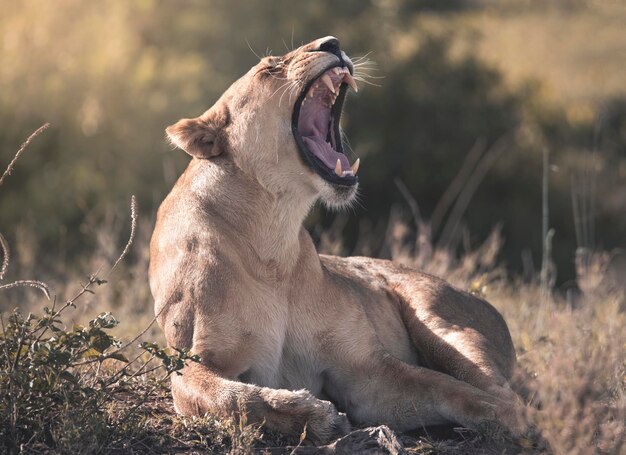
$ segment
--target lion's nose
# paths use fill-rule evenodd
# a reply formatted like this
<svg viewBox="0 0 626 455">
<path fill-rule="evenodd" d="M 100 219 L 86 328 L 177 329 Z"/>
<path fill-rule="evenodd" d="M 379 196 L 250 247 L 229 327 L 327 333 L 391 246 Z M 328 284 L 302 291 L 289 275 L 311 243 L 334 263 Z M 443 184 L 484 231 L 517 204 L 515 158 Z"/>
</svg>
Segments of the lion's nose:
<svg viewBox="0 0 626 455">
<path fill-rule="evenodd" d="M 319 43 L 318 48 L 319 51 L 327 52 L 335 55 L 341 59 L 341 53 L 339 40 L 331 36 L 327 36 L 329 37 L 322 38 Z"/>
</svg>

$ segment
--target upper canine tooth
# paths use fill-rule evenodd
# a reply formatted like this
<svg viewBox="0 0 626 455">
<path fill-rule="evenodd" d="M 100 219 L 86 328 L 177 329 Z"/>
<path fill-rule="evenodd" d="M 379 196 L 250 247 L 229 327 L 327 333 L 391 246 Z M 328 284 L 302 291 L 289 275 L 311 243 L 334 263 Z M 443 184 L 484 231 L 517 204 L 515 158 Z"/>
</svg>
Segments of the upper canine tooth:
<svg viewBox="0 0 626 455">
<path fill-rule="evenodd" d="M 356 94 L 358 91 L 358 87 L 354 79 L 350 73 L 349 72 L 345 74 L 344 79 L 344 80 L 354 91 Z"/>
<path fill-rule="evenodd" d="M 333 67 L 332 70 L 337 76 L 341 71 L 342 70 L 338 67 Z"/>
<path fill-rule="evenodd" d="M 337 159 L 336 167 L 335 168 L 335 172 L 337 176 L 342 177 L 343 175 L 340 159 Z"/>
<path fill-rule="evenodd" d="M 360 162 L 360 158 L 357 158 L 357 159 L 353 164 L 351 167 L 351 172 L 352 170 L 353 175 L 356 175 L 359 168 Z"/>
<path fill-rule="evenodd" d="M 335 93 L 335 89 L 332 81 L 329 75 L 325 73 L 321 78 L 322 82 L 324 82 L 324 83 L 332 93 Z"/>
</svg>

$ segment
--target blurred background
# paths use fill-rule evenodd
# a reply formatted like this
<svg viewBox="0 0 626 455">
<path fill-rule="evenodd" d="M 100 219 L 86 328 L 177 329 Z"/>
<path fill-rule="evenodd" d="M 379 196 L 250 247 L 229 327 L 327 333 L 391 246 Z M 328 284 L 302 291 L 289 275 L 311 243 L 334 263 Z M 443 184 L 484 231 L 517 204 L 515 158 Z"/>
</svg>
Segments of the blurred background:
<svg viewBox="0 0 626 455">
<path fill-rule="evenodd" d="M 164 128 L 181 118 L 199 115 L 213 104 L 223 91 L 267 53 L 277 55 L 316 38 L 334 34 L 352 59 L 361 58 L 361 71 L 369 83 L 361 83 L 358 95 L 350 95 L 342 119 L 354 159 L 360 157 L 360 203 L 347 213 L 330 213 L 317 206 L 306 222 L 321 252 L 384 257 L 425 270 L 489 300 L 505 317 L 516 347 L 520 376 L 516 381 L 528 401 L 541 404 L 541 411 L 530 415 L 538 433 L 555 454 L 623 453 L 626 430 L 626 347 L 624 337 L 626 317 L 626 0 L 344 0 L 340 1 L 148 0 L 0 0 L 0 173 L 4 171 L 23 141 L 46 121 L 52 126 L 34 139 L 0 187 L 0 229 L 12 252 L 0 262 L 0 322 L 14 308 L 42 315 L 42 306 L 72 305 L 59 325 L 86 324 L 99 313 L 112 311 L 122 323 L 113 330 L 120 338 L 165 342 L 155 319 L 148 281 L 148 246 L 157 208 L 187 164 L 189 156 L 166 145 Z M 447 442 L 454 453 L 503 453 L 511 450 L 487 446 L 461 432 L 461 440 Z M 169 409 L 144 426 L 180 437 L 180 426 L 166 400 L 156 400 Z M 76 435 L 85 414 L 63 406 L 73 419 L 55 421 L 60 435 Z M 128 239 L 132 227 L 134 242 L 126 259 L 111 271 Z M 136 194 L 139 218 L 132 224 L 128 202 Z M 56 451 L 94 453 L 93 446 L 68 449 L 56 444 Z M 51 301 L 38 291 L 50 288 Z"/>
<path fill-rule="evenodd" d="M 45 121 L 53 126 L 34 141 L 0 191 L 0 229 L 17 252 L 18 263 L 9 271 L 15 277 L 38 270 L 37 278 L 46 280 L 63 268 L 82 267 L 79 259 L 97 243 L 113 257 L 124 243 L 110 242 L 101 230 L 127 232 L 129 195 L 136 194 L 148 237 L 157 207 L 186 165 L 188 156 L 167 146 L 163 129 L 180 118 L 199 114 L 211 106 L 221 93 L 264 54 L 278 55 L 318 37 L 334 34 L 351 57 L 367 56 L 372 85 L 362 84 L 358 96 L 349 97 L 342 123 L 355 155 L 361 157 L 361 204 L 348 214 L 331 214 L 317 208 L 307 222 L 318 243 L 331 231 L 342 238 L 334 252 L 390 257 L 387 239 L 400 236 L 411 244 L 420 224 L 430 243 L 460 255 L 482 243 L 497 225 L 504 243 L 497 258 L 512 275 L 532 277 L 540 267 L 542 251 L 542 183 L 546 169 L 553 260 L 552 279 L 561 287 L 574 277 L 574 258 L 577 247 L 611 250 L 626 246 L 626 3 L 618 0 L 502 1 L 437 0 L 363 0 L 295 2 L 111 0 L 96 2 L 57 0 L 53 2 L 0 0 L 0 160 L 3 170 L 25 138 Z M 390 229 L 391 221 L 401 221 L 407 229 Z"/>
</svg>

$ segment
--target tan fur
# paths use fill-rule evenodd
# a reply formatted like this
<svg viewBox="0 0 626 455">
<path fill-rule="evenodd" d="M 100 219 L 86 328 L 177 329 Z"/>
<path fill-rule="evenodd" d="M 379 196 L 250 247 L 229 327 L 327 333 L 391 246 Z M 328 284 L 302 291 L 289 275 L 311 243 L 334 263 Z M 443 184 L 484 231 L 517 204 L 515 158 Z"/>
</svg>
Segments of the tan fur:
<svg viewBox="0 0 626 455">
<path fill-rule="evenodd" d="M 294 101 L 306 83 L 339 58 L 332 54 L 316 51 L 327 38 L 319 39 L 282 57 L 267 57 L 232 85 L 210 110 L 196 119 L 185 119 L 167 129 L 171 141 L 195 157 L 160 207 L 151 244 L 150 283 L 160 324 L 171 347 L 189 349 L 200 356 L 202 363 L 190 365 L 171 381 L 176 410 L 185 415 L 211 413 L 223 416 L 244 407 L 249 419 L 285 433 L 300 434 L 306 423 L 309 438 L 321 443 L 348 431 L 351 424 L 386 424 L 400 431 L 434 424 L 453 423 L 475 428 L 495 422 L 516 433 L 521 430 L 513 411 L 517 399 L 507 385 L 516 357 L 508 330 L 501 316 L 486 302 L 454 288 L 439 279 L 385 261 L 366 258 L 342 258 L 318 255 L 301 222 L 318 198 L 333 207 L 351 203 L 357 188 L 340 188 L 327 183 L 302 163 L 290 126 Z"/>
</svg>

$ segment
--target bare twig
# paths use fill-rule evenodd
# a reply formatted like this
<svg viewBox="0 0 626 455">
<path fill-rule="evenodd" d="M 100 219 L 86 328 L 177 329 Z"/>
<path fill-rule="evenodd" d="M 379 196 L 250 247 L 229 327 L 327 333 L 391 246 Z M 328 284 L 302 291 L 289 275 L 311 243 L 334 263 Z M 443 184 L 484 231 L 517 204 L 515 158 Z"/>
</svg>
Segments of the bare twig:
<svg viewBox="0 0 626 455">
<path fill-rule="evenodd" d="M 43 282 L 35 280 L 19 280 L 14 282 L 3 285 L 0 286 L 0 290 L 9 289 L 17 287 L 34 287 L 42 291 L 49 300 L 50 298 L 50 292 L 49 288 L 47 284 Z"/>
<path fill-rule="evenodd" d="M 307 428 L 308 422 L 306 422 L 304 426 L 303 430 L 300 436 L 299 441 L 296 447 L 291 451 L 290 455 L 294 455 L 296 454 L 298 449 L 299 449 L 306 438 L 307 434 Z"/>
<path fill-rule="evenodd" d="M 88 277 L 88 280 L 86 284 L 82 285 L 82 288 L 78 291 L 76 295 L 70 299 L 65 301 L 65 304 L 51 316 L 52 320 L 58 316 L 66 309 L 71 306 L 74 306 L 75 302 L 86 293 L 93 293 L 90 289 L 94 284 L 102 282 L 97 277 L 99 271 L 94 274 Z"/>
<path fill-rule="evenodd" d="M 124 376 L 126 372 L 130 367 L 132 365 L 144 355 L 144 351 L 135 356 L 132 360 L 128 361 L 123 367 L 110 377 L 105 385 L 109 386 L 113 384 Z M 154 359 L 154 354 L 143 364 L 146 365 Z M 98 362 L 98 371 L 103 363 L 104 362 Z M 135 372 L 131 377 L 132 377 L 137 373 Z"/>
<path fill-rule="evenodd" d="M 0 178 L 0 186 L 1 186 L 5 178 L 12 173 L 15 162 L 19 159 L 20 156 L 29 145 L 35 137 L 36 137 L 44 131 L 51 125 L 47 122 L 40 127 L 30 135 L 26 141 L 22 144 L 20 148 L 15 155 Z"/>
</svg>

